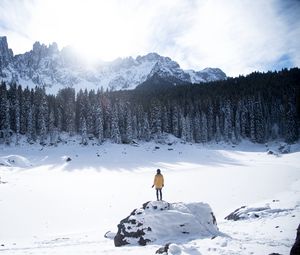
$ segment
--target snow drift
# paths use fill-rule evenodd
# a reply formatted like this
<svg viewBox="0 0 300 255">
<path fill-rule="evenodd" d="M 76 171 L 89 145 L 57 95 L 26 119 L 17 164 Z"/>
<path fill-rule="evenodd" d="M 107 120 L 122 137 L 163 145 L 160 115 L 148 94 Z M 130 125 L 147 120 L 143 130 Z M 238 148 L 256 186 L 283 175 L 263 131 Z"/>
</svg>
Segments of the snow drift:
<svg viewBox="0 0 300 255">
<path fill-rule="evenodd" d="M 24 157 L 19 155 L 8 155 L 10 156 L 6 156 L 0 157 L 0 165 L 11 167 L 19 167 L 23 168 L 32 166 L 32 165 L 27 158 Z"/>
<path fill-rule="evenodd" d="M 209 205 L 205 203 L 170 203 L 163 201 L 153 201 L 146 203 L 140 208 L 133 211 L 129 216 L 122 220 L 118 226 L 118 231 L 114 239 L 114 243 L 116 247 L 130 244 L 143 246 L 153 242 L 163 244 L 167 242 L 175 242 L 179 240 L 189 240 L 212 237 L 218 235 L 219 231 L 217 226 L 216 219 Z"/>
</svg>

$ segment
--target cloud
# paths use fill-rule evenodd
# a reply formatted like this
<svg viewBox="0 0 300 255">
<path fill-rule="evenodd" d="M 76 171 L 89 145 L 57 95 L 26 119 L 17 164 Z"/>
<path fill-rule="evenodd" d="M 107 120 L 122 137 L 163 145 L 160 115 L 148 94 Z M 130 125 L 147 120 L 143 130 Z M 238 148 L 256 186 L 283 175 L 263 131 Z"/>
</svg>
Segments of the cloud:
<svg viewBox="0 0 300 255">
<path fill-rule="evenodd" d="M 222 68 L 227 74 L 232 75 L 245 74 L 257 70 L 265 71 L 271 69 L 284 55 L 288 55 L 291 61 L 292 65 L 299 65 L 300 46 L 296 42 L 297 38 L 300 38 L 299 30 L 300 26 L 299 22 L 300 20 L 299 2 L 294 1 L 290 3 L 289 8 L 282 6 L 279 1 L 240 1 L 236 0 L 226 1 L 219 1 L 201 1 L 198 6 L 197 10 L 194 14 L 192 25 L 188 31 L 177 40 L 177 46 L 184 53 L 179 61 L 188 67 L 189 66 L 196 68 L 208 66 L 216 66 Z"/>
<path fill-rule="evenodd" d="M 198 70 L 208 66 L 221 68 L 230 76 L 249 73 L 256 70 L 260 71 L 295 66 L 300 66 L 300 48 L 299 44 L 300 32 L 300 2 L 296 0 L 270 0 L 266 1 L 254 0 L 171 0 L 157 1 L 133 0 L 123 1 L 119 0 L 103 1 L 89 0 L 83 1 L 73 0 L 0 0 L 0 33 L 8 36 L 9 45 L 15 52 L 20 53 L 30 49 L 34 41 L 38 40 L 47 44 L 56 41 L 61 47 L 71 44 L 75 46 L 85 54 L 96 58 L 111 59 L 130 55 L 135 56 L 154 51 L 170 57 L 181 64 L 186 69 L 192 68 Z"/>
</svg>

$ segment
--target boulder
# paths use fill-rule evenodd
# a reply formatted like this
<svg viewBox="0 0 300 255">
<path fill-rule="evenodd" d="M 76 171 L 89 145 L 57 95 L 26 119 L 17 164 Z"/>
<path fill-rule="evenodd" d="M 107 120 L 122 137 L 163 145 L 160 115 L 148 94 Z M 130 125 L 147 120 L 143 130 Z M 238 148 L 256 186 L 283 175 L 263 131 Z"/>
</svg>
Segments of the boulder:
<svg viewBox="0 0 300 255">
<path fill-rule="evenodd" d="M 168 254 L 169 247 L 170 243 L 167 243 L 167 244 L 159 248 L 156 252 L 156 254 Z"/>
<path fill-rule="evenodd" d="M 208 238 L 219 235 L 219 233 L 215 217 L 209 205 L 204 203 L 170 203 L 163 201 L 154 201 L 145 203 L 139 208 L 132 211 L 130 215 L 123 219 L 118 225 L 118 231 L 114 239 L 115 246 L 117 247 L 129 244 L 145 246 L 150 243 L 156 243 L 163 244 L 171 242 L 176 242 L 177 238 L 189 240 L 203 238 Z"/>
<path fill-rule="evenodd" d="M 237 209 L 233 212 L 229 214 L 229 215 L 224 218 L 227 220 L 231 220 L 235 221 L 242 220 L 257 218 L 262 218 L 270 216 L 270 215 L 279 213 L 284 212 L 289 210 L 290 209 L 286 209 L 272 208 L 268 205 L 260 207 L 251 207 L 243 206 Z"/>
<path fill-rule="evenodd" d="M 290 153 L 291 147 L 290 149 L 290 145 L 285 143 L 281 143 L 278 148 L 278 151 L 282 154 L 286 154 Z"/>
</svg>

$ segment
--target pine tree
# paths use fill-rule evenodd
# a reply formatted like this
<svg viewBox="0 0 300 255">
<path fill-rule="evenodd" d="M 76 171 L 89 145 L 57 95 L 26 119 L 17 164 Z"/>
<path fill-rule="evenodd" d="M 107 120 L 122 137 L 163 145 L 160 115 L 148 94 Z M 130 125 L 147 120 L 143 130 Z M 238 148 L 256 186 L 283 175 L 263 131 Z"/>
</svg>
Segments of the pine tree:
<svg viewBox="0 0 300 255">
<path fill-rule="evenodd" d="M 152 102 L 150 111 L 151 123 L 151 134 L 154 139 L 155 140 L 160 139 L 162 136 L 162 128 L 161 115 L 161 111 L 160 104 L 159 102 L 155 100 L 156 101 Z"/>
<path fill-rule="evenodd" d="M 241 123 L 239 111 L 240 111 L 240 107 L 239 105 L 235 113 L 235 127 L 234 134 L 235 138 L 236 142 L 235 140 L 236 143 L 240 142 L 241 138 L 240 139 L 241 135 Z"/>
<path fill-rule="evenodd" d="M 95 135 L 98 140 L 98 143 L 101 144 L 104 140 L 103 120 L 103 116 L 101 106 L 99 103 L 97 106 L 96 104 L 95 112 L 94 131 Z"/>
<path fill-rule="evenodd" d="M 75 124 L 75 116 L 76 118 L 75 111 L 75 90 L 72 88 L 64 88 L 66 89 L 62 89 L 58 92 L 57 99 L 58 103 L 58 107 L 60 108 L 62 115 L 62 130 L 68 132 L 70 136 L 74 135 L 76 129 Z"/>
<path fill-rule="evenodd" d="M 134 113 L 132 120 L 132 127 L 133 131 L 132 129 L 133 134 L 133 138 L 134 140 L 138 138 L 138 124 L 137 117 Z"/>
<path fill-rule="evenodd" d="M 133 139 L 133 135 L 132 120 L 131 112 L 129 108 L 129 106 L 128 106 L 124 109 L 126 109 L 125 118 L 125 135 L 124 142 L 127 143 L 131 143 Z"/>
<path fill-rule="evenodd" d="M 27 125 L 28 119 L 29 108 L 31 107 L 30 96 L 30 91 L 27 87 L 22 94 L 23 99 L 23 103 L 21 108 L 20 111 L 21 120 L 20 121 L 20 130 L 21 134 L 25 135 L 27 133 L 27 129 L 28 123 Z"/>
<path fill-rule="evenodd" d="M 49 119 L 49 127 L 48 127 L 50 138 L 50 145 L 56 145 L 57 143 L 57 130 L 55 126 L 55 118 L 53 109 L 50 110 Z"/>
<path fill-rule="evenodd" d="M 15 104 L 15 122 L 16 128 L 15 126 L 16 140 L 16 145 L 19 145 L 20 137 L 20 123 L 21 125 L 20 120 L 20 107 L 18 97 L 15 102 L 16 106 Z"/>
<path fill-rule="evenodd" d="M 31 106 L 30 106 L 28 110 L 28 112 L 27 119 L 28 117 L 27 124 L 27 132 L 26 137 L 27 135 L 27 140 L 31 145 L 34 142 L 35 138 L 34 126 L 33 115 L 33 110 Z"/>
<path fill-rule="evenodd" d="M 7 124 L 7 102 L 8 104 L 7 93 L 6 85 L 3 81 L 0 86 L 0 123 L 0 139 L 1 137 L 4 141 L 5 132 L 6 128 L 10 121 L 9 120 Z"/>
<path fill-rule="evenodd" d="M 180 119 L 181 133 L 181 138 L 183 141 L 187 141 L 188 139 L 188 133 L 186 119 L 182 114 Z"/>
<path fill-rule="evenodd" d="M 86 145 L 88 145 L 88 140 L 87 131 L 86 120 L 84 116 L 82 116 L 80 120 L 81 128 L 80 127 L 81 131 L 81 135 L 82 139 L 81 144 Z"/>
<path fill-rule="evenodd" d="M 37 91 L 38 103 L 37 108 L 38 106 L 38 120 L 37 125 L 38 129 L 38 133 L 40 137 L 40 143 L 41 145 L 45 145 L 46 144 L 47 134 L 47 129 L 48 111 L 48 107 L 46 99 L 45 90 L 39 89 L 41 90 Z"/>
<path fill-rule="evenodd" d="M 146 141 L 150 141 L 151 137 L 151 132 L 149 123 L 148 119 L 148 115 L 146 112 L 144 115 L 143 125 L 142 132 L 142 139 L 144 139 Z"/>
<path fill-rule="evenodd" d="M 242 106 L 241 113 L 240 121 L 241 123 L 240 122 L 241 130 L 241 135 L 243 139 L 244 137 L 244 140 L 247 136 L 247 132 L 248 134 L 247 130 L 249 129 L 247 114 L 246 107 L 244 106 Z"/>
<path fill-rule="evenodd" d="M 255 122 L 254 105 L 253 100 L 251 100 L 251 102 L 249 98 L 249 113 L 250 127 L 250 138 L 252 142 L 256 142 L 256 138 L 255 135 L 256 137 L 255 128 Z"/>
<path fill-rule="evenodd" d="M 10 145 L 11 141 L 11 137 L 12 131 L 10 127 L 10 104 L 8 100 L 6 102 L 5 113 L 5 117 L 3 125 L 3 132 L 4 140 L 5 144 Z"/>
<path fill-rule="evenodd" d="M 211 104 L 211 102 L 209 102 L 207 118 L 208 135 L 208 141 L 210 141 L 214 139 L 214 128 L 213 130 L 214 124 L 214 119 L 213 108 Z"/>
<path fill-rule="evenodd" d="M 284 137 L 286 142 L 291 143 L 297 141 L 298 137 L 297 123 L 296 120 L 297 119 L 296 104 L 294 98 L 294 96 L 291 96 L 288 100 L 286 108 L 285 123 L 285 137 Z"/>
<path fill-rule="evenodd" d="M 180 134 L 179 121 L 181 117 L 180 118 L 180 114 L 177 106 L 173 106 L 172 109 L 172 132 L 174 136 L 179 137 L 180 137 Z"/>
<path fill-rule="evenodd" d="M 221 141 L 221 135 L 220 124 L 219 117 L 220 116 L 216 115 L 216 122 L 215 120 L 216 124 L 216 128 L 215 139 L 217 143 Z"/>
<path fill-rule="evenodd" d="M 223 135 L 224 139 L 226 142 L 230 141 L 232 137 L 231 136 L 233 128 L 232 127 L 232 111 L 231 104 L 230 100 L 226 99 L 225 102 L 223 110 L 224 114 L 224 131 Z"/>
<path fill-rule="evenodd" d="M 119 128 L 119 123 L 118 125 L 119 120 L 118 115 L 117 108 L 115 105 L 112 110 L 111 123 L 111 140 L 115 143 L 120 144 L 121 142 L 121 136 Z"/>
<path fill-rule="evenodd" d="M 162 114 L 161 112 L 162 116 L 161 118 L 162 120 L 162 132 L 170 133 L 170 126 L 169 117 L 169 113 L 166 106 L 163 106 L 162 109 Z"/>
<path fill-rule="evenodd" d="M 255 132 L 255 141 L 259 143 L 261 143 L 265 142 L 265 120 L 263 115 L 261 103 L 259 99 L 255 102 L 254 106 L 254 110 Z"/>
<path fill-rule="evenodd" d="M 201 118 L 198 112 L 197 112 L 194 119 L 193 125 L 193 129 L 194 139 L 196 143 L 200 143 L 201 141 Z"/>
<path fill-rule="evenodd" d="M 208 131 L 207 118 L 205 113 L 203 111 L 201 114 L 201 141 L 202 143 L 206 143 L 208 140 Z"/>
<path fill-rule="evenodd" d="M 8 96 L 9 104 L 10 123 L 11 132 L 16 132 L 16 115 L 17 91 L 17 86 L 15 83 L 11 83 L 9 88 L 7 96 Z"/>
</svg>

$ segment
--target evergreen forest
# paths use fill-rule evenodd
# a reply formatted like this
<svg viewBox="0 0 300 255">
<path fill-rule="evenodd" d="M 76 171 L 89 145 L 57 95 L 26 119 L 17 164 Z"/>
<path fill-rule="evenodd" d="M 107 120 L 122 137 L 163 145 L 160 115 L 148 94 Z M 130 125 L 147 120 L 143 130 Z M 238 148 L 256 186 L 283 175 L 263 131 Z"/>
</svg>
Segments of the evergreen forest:
<svg viewBox="0 0 300 255">
<path fill-rule="evenodd" d="M 291 144 L 299 140 L 300 122 L 300 69 L 294 68 L 274 72 L 260 73 L 256 72 L 248 75 L 214 82 L 199 84 L 186 84 L 172 85 L 168 81 L 155 77 L 138 86 L 135 90 L 112 91 L 96 90 L 81 90 L 76 92 L 73 88 L 60 89 L 56 95 L 47 94 L 45 88 L 38 87 L 34 89 L 24 88 L 20 85 L 2 82 L 0 86 L 0 143 L 8 144 L 19 144 L 21 138 L 25 138 L 28 143 L 39 143 L 43 145 L 55 145 L 63 141 L 63 136 L 79 136 L 81 144 L 86 145 L 92 141 L 100 144 L 106 140 L 116 143 L 129 143 L 139 141 L 163 141 L 166 134 L 171 134 L 187 142 L 196 143 L 218 142 L 223 141 L 234 144 L 238 143 L 243 139 L 247 139 L 255 143 L 264 143 L 268 141 L 279 139 Z"/>
</svg>

